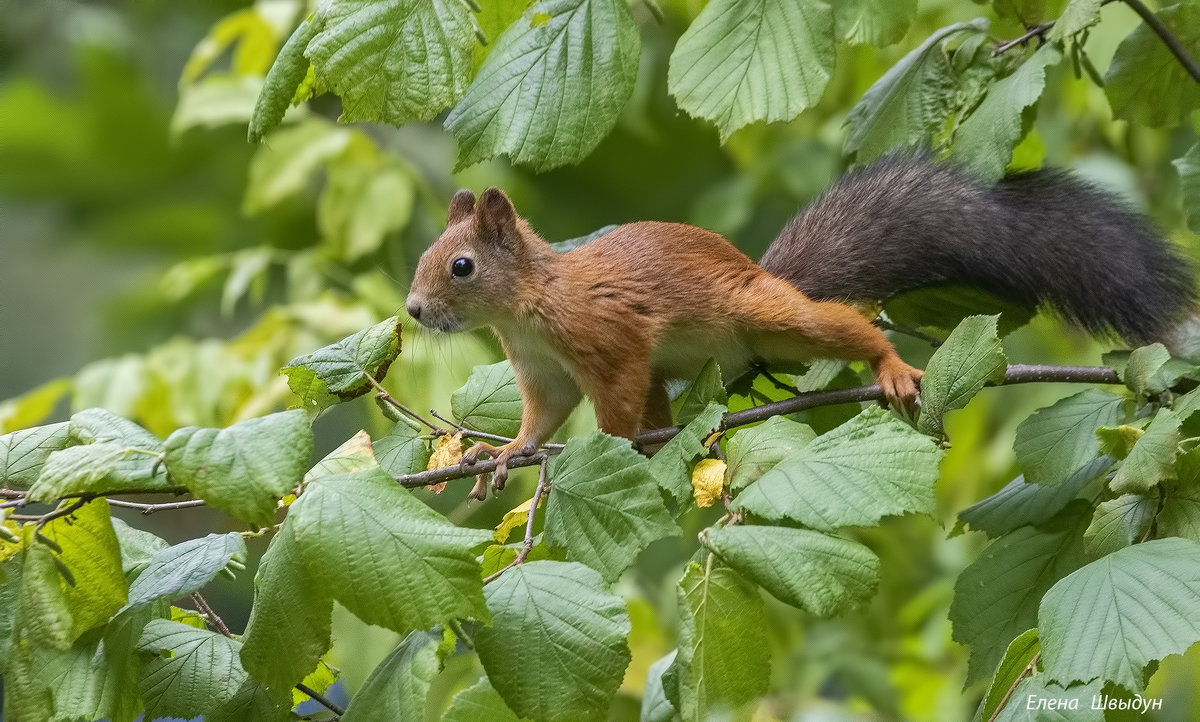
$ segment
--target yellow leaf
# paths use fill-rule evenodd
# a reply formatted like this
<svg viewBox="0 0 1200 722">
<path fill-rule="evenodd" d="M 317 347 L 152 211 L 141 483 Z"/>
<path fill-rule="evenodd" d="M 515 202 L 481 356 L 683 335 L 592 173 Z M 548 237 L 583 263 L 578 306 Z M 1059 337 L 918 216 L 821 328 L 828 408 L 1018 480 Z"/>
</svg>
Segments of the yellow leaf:
<svg viewBox="0 0 1200 722">
<path fill-rule="evenodd" d="M 431 470 L 460 465 L 462 456 L 462 432 L 460 431 L 452 435 L 443 435 L 439 440 L 436 448 L 427 465 L 427 470 Z"/>
<path fill-rule="evenodd" d="M 532 498 L 531 498 L 507 512 L 503 517 L 500 523 L 495 527 L 494 537 L 497 542 L 501 544 L 505 543 L 511 532 L 516 527 L 525 525 L 528 520 Z M 541 499 L 539 501 L 539 508 L 544 505 Z"/>
<path fill-rule="evenodd" d="M 5 561 L 19 553 L 26 546 L 27 540 L 27 536 L 24 532 L 21 525 L 14 521 L 7 519 L 3 521 L 3 538 L 0 538 L 0 562 Z"/>
<path fill-rule="evenodd" d="M 324 693 L 338 678 L 340 670 L 331 666 L 322 659 L 314 671 L 304 678 L 302 684 L 308 688 L 318 693 Z M 291 690 L 293 707 L 311 698 L 306 694 L 294 688 Z"/>
<path fill-rule="evenodd" d="M 724 486 L 726 469 L 726 462 L 716 459 L 703 459 L 694 468 L 691 480 L 695 499 L 699 507 L 711 507 L 715 501 L 720 498 Z"/>
<path fill-rule="evenodd" d="M 542 27 L 548 24 L 552 17 L 550 14 L 539 12 L 533 15 L 531 23 L 531 27 Z"/>
</svg>

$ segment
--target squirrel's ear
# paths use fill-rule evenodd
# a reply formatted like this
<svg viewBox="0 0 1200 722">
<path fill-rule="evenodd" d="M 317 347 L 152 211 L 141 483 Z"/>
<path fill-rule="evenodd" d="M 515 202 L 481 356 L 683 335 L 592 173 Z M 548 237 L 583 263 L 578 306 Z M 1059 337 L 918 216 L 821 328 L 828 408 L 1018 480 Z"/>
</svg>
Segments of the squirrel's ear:
<svg viewBox="0 0 1200 722">
<path fill-rule="evenodd" d="M 478 222 L 483 229 L 491 231 L 508 231 L 515 225 L 516 213 L 514 206 L 503 192 L 495 188 L 489 188 L 481 195 L 478 210 Z"/>
<path fill-rule="evenodd" d="M 453 197 L 450 203 L 448 211 L 448 222 L 451 223 L 469 214 L 473 213 L 475 209 L 476 199 L 475 195 L 469 190 L 464 189 L 457 192 Z"/>
</svg>

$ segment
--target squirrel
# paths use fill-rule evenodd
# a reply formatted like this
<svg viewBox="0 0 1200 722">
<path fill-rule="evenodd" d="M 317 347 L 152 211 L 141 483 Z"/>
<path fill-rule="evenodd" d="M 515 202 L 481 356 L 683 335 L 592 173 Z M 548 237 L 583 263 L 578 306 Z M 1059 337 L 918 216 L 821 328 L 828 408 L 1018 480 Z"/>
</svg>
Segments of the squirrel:
<svg viewBox="0 0 1200 722">
<path fill-rule="evenodd" d="M 524 405 L 520 430 L 514 441 L 498 446 L 478 442 L 462 456 L 468 466 L 487 453 L 497 461 L 493 485 L 503 488 L 509 456 L 532 454 L 564 421 L 585 394 L 592 399 L 601 431 L 632 439 L 638 430 L 672 424 L 666 380 L 693 378 L 711 357 L 731 376 L 756 361 L 867 360 L 888 404 L 912 411 L 923 371 L 904 362 L 881 330 L 847 303 L 880 301 L 900 292 L 933 284 L 965 282 L 1032 310 L 1045 303 L 1067 320 L 1097 335 L 1115 332 L 1135 344 L 1158 339 L 1195 304 L 1192 269 L 1145 218 L 1109 194 L 1068 173 L 1052 169 L 1018 173 L 991 185 L 952 165 L 940 165 L 925 157 L 891 156 L 845 176 L 787 224 L 757 264 L 717 233 L 681 223 L 639 222 L 626 224 L 566 253 L 557 252 L 535 232 L 501 191 L 490 187 L 477 199 L 470 190 L 458 191 L 449 205 L 446 230 L 420 258 L 405 306 L 410 316 L 426 327 L 452 333 L 490 325 L 511 362 Z"/>
</svg>

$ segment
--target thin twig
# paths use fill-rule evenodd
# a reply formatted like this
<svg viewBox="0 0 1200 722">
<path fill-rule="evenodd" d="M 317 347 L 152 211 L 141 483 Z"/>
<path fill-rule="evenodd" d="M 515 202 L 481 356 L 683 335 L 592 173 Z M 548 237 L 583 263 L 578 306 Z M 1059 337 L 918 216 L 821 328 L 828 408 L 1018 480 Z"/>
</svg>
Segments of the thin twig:
<svg viewBox="0 0 1200 722">
<path fill-rule="evenodd" d="M 1043 38 L 1045 33 L 1055 26 L 1056 21 L 1052 20 L 1037 25 L 1029 29 L 1027 32 L 1016 38 L 996 46 L 993 51 L 993 55 L 999 55 L 1009 50 L 1013 47 L 1026 43 L 1034 37 Z"/>
<path fill-rule="evenodd" d="M 872 323 L 881 329 L 892 331 L 900 334 L 907 335 L 925 342 L 931 346 L 937 348 L 943 345 L 944 341 L 934 336 L 915 329 L 899 325 L 881 318 L 877 318 Z"/>
<path fill-rule="evenodd" d="M 364 374 L 367 379 L 377 392 L 377 397 L 411 418 L 425 425 L 435 431 L 441 430 L 436 425 L 426 419 L 416 412 L 397 400 L 370 374 Z"/>
<path fill-rule="evenodd" d="M 789 384 L 779 379 L 769 372 L 766 367 L 760 364 L 756 367 L 757 372 L 770 382 L 774 386 L 780 390 L 788 392 L 794 395 L 798 395 L 802 393 L 800 389 L 793 384 Z"/>
<path fill-rule="evenodd" d="M 492 441 L 507 443 L 514 441 L 514 438 L 473 430 L 450 419 L 443 417 L 435 409 L 430 409 L 430 414 L 436 418 L 448 424 L 458 431 L 461 431 L 464 436 Z M 563 445 L 559 444 L 548 443 L 543 445 L 543 448 L 557 448 L 561 449 Z M 436 435 L 443 435 L 451 433 L 449 430 L 440 430 L 433 433 Z"/>
<path fill-rule="evenodd" d="M 55 519 L 71 515 L 91 500 L 90 498 L 81 498 L 65 507 L 61 507 L 36 518 L 36 530 L 39 530 L 49 522 Z M 14 519 L 18 515 L 12 515 Z"/>
<path fill-rule="evenodd" d="M 20 497 L 1 503 L 0 504 L 0 509 L 24 506 L 27 502 L 26 498 Z"/>
<path fill-rule="evenodd" d="M 224 636 L 232 639 L 234 636 L 226 625 L 199 592 L 194 592 L 191 596 L 192 601 L 210 624 L 215 627 L 218 632 Z"/>
<path fill-rule="evenodd" d="M 1190 56 L 1180 40 L 1173 34 L 1163 21 L 1140 0 L 1123 0 L 1123 2 L 1136 12 L 1142 19 L 1158 36 L 1183 67 L 1196 82 L 1200 84 L 1200 68 L 1194 59 Z"/>
<path fill-rule="evenodd" d="M 309 697 L 327 708 L 339 717 L 345 714 L 345 709 L 338 705 L 321 694 L 310 688 L 302 683 L 296 683 L 295 688 Z"/>
<path fill-rule="evenodd" d="M 540 465 L 538 482 L 533 496 L 531 500 L 526 526 L 524 542 L 513 561 L 483 580 L 483 584 L 487 584 L 499 577 L 507 570 L 524 563 L 531 551 L 534 544 L 534 535 L 533 530 L 536 511 L 548 486 L 547 470 L 548 460 L 544 458 Z"/>
<path fill-rule="evenodd" d="M 1031 659 L 1024 669 L 1014 681 L 1001 700 L 997 707 L 989 718 L 987 722 L 994 722 L 1001 712 L 1019 684 L 1029 673 L 1035 669 L 1040 655 L 1040 650 Z"/>
<path fill-rule="evenodd" d="M 207 503 L 202 499 L 195 499 L 176 502 L 156 504 L 141 503 L 109 498 L 108 503 L 113 506 L 125 508 L 137 509 L 144 515 L 148 515 L 160 511 L 173 510 L 203 506 Z"/>
<path fill-rule="evenodd" d="M 812 408 L 842 404 L 883 401 L 884 397 L 878 384 L 850 388 L 805 392 L 792 398 L 726 414 L 719 428 L 723 430 L 759 422 L 774 416 L 794 413 Z M 1120 378 L 1115 370 L 1108 367 L 1033 365 L 1014 364 L 1009 366 L 1002 385 L 1042 382 L 1105 384 L 1121 384 Z M 489 459 L 470 465 L 465 464 L 395 477 L 396 481 L 406 488 L 416 488 L 493 471 L 496 466 L 495 460 Z M 682 431 L 682 426 L 670 426 L 638 433 L 634 443 L 640 446 L 665 443 Z M 560 453 L 562 449 L 548 447 L 531 455 L 510 457 L 507 464 L 510 469 L 540 464 L 546 457 Z"/>
</svg>

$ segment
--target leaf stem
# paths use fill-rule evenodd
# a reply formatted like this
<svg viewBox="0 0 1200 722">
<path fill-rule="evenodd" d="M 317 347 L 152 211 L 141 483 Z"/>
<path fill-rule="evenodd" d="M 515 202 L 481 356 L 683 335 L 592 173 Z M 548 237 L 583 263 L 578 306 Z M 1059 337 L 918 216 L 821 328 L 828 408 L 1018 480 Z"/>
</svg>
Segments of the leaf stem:
<svg viewBox="0 0 1200 722">
<path fill-rule="evenodd" d="M 1040 651 L 1038 651 L 1014 681 L 989 718 L 987 722 L 994 722 L 1001 712 L 1019 684 L 1036 666 L 1037 662 L 1040 657 Z"/>
<path fill-rule="evenodd" d="M 483 584 L 487 584 L 493 581 L 509 569 L 524 563 L 531 551 L 534 544 L 534 535 L 533 531 L 536 512 L 543 496 L 548 490 L 548 480 L 547 476 L 548 458 L 544 456 L 540 463 L 538 483 L 530 503 L 530 508 L 527 520 L 524 542 L 513 561 L 501 569 L 484 579 Z"/>
</svg>

